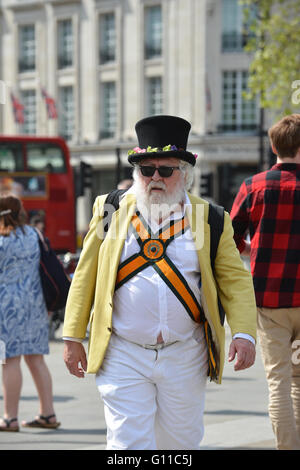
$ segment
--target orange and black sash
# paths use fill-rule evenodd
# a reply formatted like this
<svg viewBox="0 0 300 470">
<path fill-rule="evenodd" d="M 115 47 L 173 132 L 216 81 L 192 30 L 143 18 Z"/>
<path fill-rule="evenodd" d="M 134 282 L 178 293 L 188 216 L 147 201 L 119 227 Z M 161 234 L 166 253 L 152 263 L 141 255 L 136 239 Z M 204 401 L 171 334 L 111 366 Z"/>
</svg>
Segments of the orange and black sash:
<svg viewBox="0 0 300 470">
<path fill-rule="evenodd" d="M 188 222 L 186 217 L 176 221 L 172 221 L 167 226 L 160 229 L 159 232 L 151 236 L 151 230 L 141 215 L 135 214 L 132 220 L 132 224 L 136 238 L 140 247 L 140 251 L 127 259 L 119 266 L 116 283 L 116 290 L 134 276 L 148 266 L 152 266 L 169 287 L 185 308 L 187 312 L 193 320 L 199 323 L 204 320 L 204 315 L 200 305 L 185 279 L 166 253 L 166 248 L 172 240 L 185 232 L 188 226 Z"/>
<path fill-rule="evenodd" d="M 135 236 L 140 247 L 140 251 L 130 257 L 119 265 L 117 276 L 115 289 L 119 288 L 126 282 L 148 266 L 152 266 L 169 287 L 185 308 L 190 317 L 195 321 L 199 323 L 204 323 L 204 330 L 208 351 L 208 361 L 209 367 L 208 374 L 212 380 L 218 376 L 218 370 L 215 358 L 214 345 L 211 334 L 211 330 L 202 308 L 192 291 L 189 287 L 185 279 L 166 253 L 166 248 L 171 241 L 185 232 L 188 226 L 188 221 L 185 216 L 179 220 L 170 222 L 167 227 L 161 228 L 157 234 L 151 234 L 151 230 L 141 215 L 138 213 L 132 217 L 132 224 Z"/>
</svg>

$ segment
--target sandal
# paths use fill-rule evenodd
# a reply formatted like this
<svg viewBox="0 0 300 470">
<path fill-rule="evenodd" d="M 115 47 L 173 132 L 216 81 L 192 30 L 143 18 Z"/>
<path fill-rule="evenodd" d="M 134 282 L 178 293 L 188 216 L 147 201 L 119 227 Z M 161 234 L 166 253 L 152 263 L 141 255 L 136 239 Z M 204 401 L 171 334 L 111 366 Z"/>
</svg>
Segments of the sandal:
<svg viewBox="0 0 300 470">
<path fill-rule="evenodd" d="M 0 432 L 18 432 L 19 430 L 19 426 L 11 426 L 11 422 L 12 423 L 16 421 L 17 423 L 18 419 L 16 418 L 9 419 L 3 418 L 1 418 L 2 420 L 5 424 L 5 426 L 0 426 Z"/>
<path fill-rule="evenodd" d="M 37 418 L 30 422 L 23 422 L 22 425 L 23 427 L 40 428 L 55 429 L 59 427 L 61 423 L 56 421 L 54 422 L 50 422 L 50 419 L 56 416 L 57 415 L 53 414 L 48 416 L 39 415 Z M 39 420 L 42 420 L 46 422 L 42 422 Z"/>
</svg>

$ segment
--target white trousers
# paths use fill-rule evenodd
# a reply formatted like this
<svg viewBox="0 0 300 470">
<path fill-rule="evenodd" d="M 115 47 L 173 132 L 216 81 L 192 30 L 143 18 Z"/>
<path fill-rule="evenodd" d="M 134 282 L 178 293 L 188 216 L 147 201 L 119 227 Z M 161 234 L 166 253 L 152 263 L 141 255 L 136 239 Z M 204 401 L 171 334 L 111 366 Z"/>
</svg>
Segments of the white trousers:
<svg viewBox="0 0 300 470">
<path fill-rule="evenodd" d="M 204 433 L 203 417 L 207 376 L 207 352 L 204 338 L 198 342 L 193 338 L 186 342 L 177 342 L 157 351 L 144 348 L 138 345 L 112 334 L 104 361 L 96 377 L 96 382 L 104 404 L 104 410 L 107 429 L 107 450 L 154 450 L 158 449 L 171 450 L 188 450 L 199 449 Z"/>
</svg>

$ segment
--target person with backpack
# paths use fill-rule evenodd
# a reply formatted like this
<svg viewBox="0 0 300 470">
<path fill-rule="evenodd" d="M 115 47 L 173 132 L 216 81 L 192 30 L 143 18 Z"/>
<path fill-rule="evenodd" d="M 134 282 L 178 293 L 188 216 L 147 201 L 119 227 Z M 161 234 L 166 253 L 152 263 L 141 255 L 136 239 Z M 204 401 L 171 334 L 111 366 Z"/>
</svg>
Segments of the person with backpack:
<svg viewBox="0 0 300 470">
<path fill-rule="evenodd" d="M 300 450 L 300 365 L 299 356 L 300 334 L 300 114 L 286 115 L 269 129 L 269 137 L 273 152 L 277 155 L 277 163 L 268 170 L 254 175 L 245 180 L 238 191 L 231 212 L 235 241 L 240 252 L 244 255 L 249 255 L 256 297 L 258 316 L 258 331 L 262 356 L 269 388 L 269 413 L 278 450 Z M 250 243 L 244 239 L 249 231 Z"/>
<path fill-rule="evenodd" d="M 57 429 L 61 424 L 57 421 L 54 410 L 52 384 L 52 377 L 43 356 L 49 352 L 48 314 L 41 284 L 39 267 L 40 263 L 40 251 L 37 233 L 34 228 L 26 224 L 26 215 L 21 200 L 13 194 L 1 193 L 0 198 L 0 353 L 0 363 L 2 363 L 2 377 L 4 405 L 4 414 L 0 421 L 0 432 L 16 432 L 20 430 L 18 416 L 22 382 L 21 360 L 23 356 L 32 376 L 37 390 L 39 401 L 39 413 L 32 421 L 22 421 L 21 426 L 35 428 Z"/>
<path fill-rule="evenodd" d="M 63 334 L 65 342 L 64 359 L 70 373 L 83 378 L 86 372 L 96 374 L 96 383 L 103 401 L 107 428 L 107 449 L 188 449 L 198 449 L 204 433 L 203 418 L 207 378 L 221 384 L 225 353 L 225 339 L 224 318 L 225 314 L 233 336 L 229 351 L 229 361 L 236 359 L 234 369 L 240 370 L 250 367 L 255 359 L 256 319 L 255 299 L 251 275 L 244 267 L 233 239 L 233 232 L 229 214 L 188 192 L 191 186 L 197 156 L 186 149 L 191 123 L 177 116 L 150 116 L 139 121 L 136 125 L 139 146 L 129 151 L 128 160 L 134 166 L 132 187 L 122 194 L 117 204 L 110 195 L 99 196 L 96 200 L 89 231 L 85 239 L 81 256 L 75 272 L 67 301 Z M 82 343 L 90 321 L 90 332 L 88 361 Z M 212 257 L 211 245 L 217 246 Z"/>
</svg>

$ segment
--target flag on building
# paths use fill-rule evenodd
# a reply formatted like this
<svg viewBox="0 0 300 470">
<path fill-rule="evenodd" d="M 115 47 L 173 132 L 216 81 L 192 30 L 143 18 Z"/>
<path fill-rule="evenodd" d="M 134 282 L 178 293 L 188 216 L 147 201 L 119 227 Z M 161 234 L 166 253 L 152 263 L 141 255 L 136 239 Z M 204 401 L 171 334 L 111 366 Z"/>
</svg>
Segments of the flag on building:
<svg viewBox="0 0 300 470">
<path fill-rule="evenodd" d="M 13 108 L 14 118 L 16 123 L 20 124 L 24 124 L 25 119 L 24 118 L 24 107 L 19 100 L 15 97 L 13 93 L 11 93 L 11 99 Z"/>
<path fill-rule="evenodd" d="M 49 119 L 57 119 L 58 116 L 56 106 L 55 100 L 51 97 L 48 94 L 44 88 L 42 90 L 42 95 L 45 100 L 47 109 L 47 114 Z"/>
</svg>

